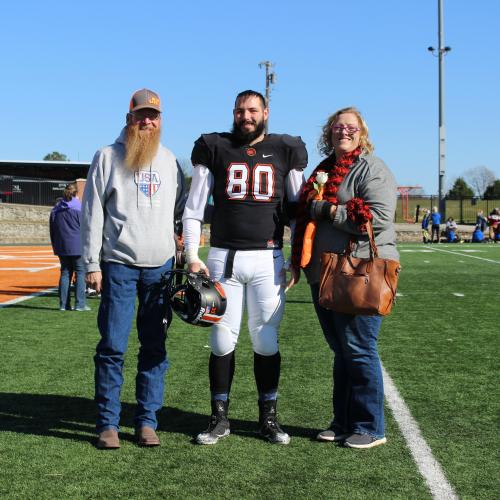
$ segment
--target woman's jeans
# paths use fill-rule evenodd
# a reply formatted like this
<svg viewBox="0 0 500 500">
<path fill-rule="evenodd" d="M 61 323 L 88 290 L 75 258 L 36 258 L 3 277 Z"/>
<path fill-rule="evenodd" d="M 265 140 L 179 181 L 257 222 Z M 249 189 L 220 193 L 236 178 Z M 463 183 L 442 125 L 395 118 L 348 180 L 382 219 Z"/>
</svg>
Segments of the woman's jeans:
<svg viewBox="0 0 500 500">
<path fill-rule="evenodd" d="M 327 342 L 334 353 L 333 374 L 333 427 L 340 433 L 353 433 L 366 434 L 379 438 L 384 437 L 384 398 L 383 381 L 380 361 L 377 348 L 377 340 L 382 318 L 381 316 L 352 315 L 338 313 L 323 308 L 318 304 L 319 285 L 311 285 L 311 290 L 313 301 L 319 321 Z"/>
<path fill-rule="evenodd" d="M 160 282 L 163 274 L 172 268 L 173 259 L 169 259 L 163 266 L 152 268 L 144 268 L 109 262 L 102 262 L 103 287 L 97 321 L 101 339 L 96 348 L 95 363 L 95 396 L 98 412 L 96 429 L 98 433 L 110 428 L 119 429 L 120 409 L 120 394 L 123 381 L 123 373 L 124 358 L 135 310 L 136 298 L 138 296 L 138 308 L 136 322 L 140 346 L 138 356 L 136 383 L 136 394 L 137 406 L 134 424 L 136 429 L 146 426 L 156 429 L 157 425 L 156 412 L 162 408 L 164 396 L 164 379 L 168 366 L 165 346 L 166 338 L 166 328 L 163 320 L 166 315 L 171 313 L 169 304 L 165 297 L 164 289 Z"/>
<path fill-rule="evenodd" d="M 71 282 L 73 273 L 76 273 L 75 302 L 75 309 L 84 309 L 86 305 L 85 287 L 85 273 L 83 260 L 81 256 L 59 256 L 61 271 L 59 285 L 60 310 L 71 310 Z"/>
</svg>

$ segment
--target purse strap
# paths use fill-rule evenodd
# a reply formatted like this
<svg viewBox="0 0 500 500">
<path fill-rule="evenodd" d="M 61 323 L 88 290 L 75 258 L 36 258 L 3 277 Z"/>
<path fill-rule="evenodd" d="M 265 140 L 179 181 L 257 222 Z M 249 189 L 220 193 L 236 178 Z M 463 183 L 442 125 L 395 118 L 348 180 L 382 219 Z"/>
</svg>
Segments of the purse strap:
<svg viewBox="0 0 500 500">
<path fill-rule="evenodd" d="M 367 233 L 369 237 L 370 249 L 370 255 L 373 257 L 378 257 L 378 250 L 375 241 L 372 223 L 370 219 L 366 224 Z"/>
<path fill-rule="evenodd" d="M 370 251 L 370 259 L 378 258 L 378 250 L 375 241 L 372 222 L 367 220 L 366 227 L 366 231 L 368 235 L 369 239 Z M 349 256 L 352 252 L 354 248 L 354 244 L 358 241 L 357 237 L 353 235 L 350 239 L 347 245 L 345 252 L 346 256 Z"/>
</svg>

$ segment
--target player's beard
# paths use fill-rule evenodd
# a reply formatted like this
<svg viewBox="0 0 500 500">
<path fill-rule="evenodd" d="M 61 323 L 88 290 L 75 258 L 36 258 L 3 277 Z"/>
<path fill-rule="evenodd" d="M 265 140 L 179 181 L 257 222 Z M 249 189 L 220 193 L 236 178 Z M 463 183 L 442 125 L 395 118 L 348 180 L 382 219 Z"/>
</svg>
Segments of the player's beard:
<svg viewBox="0 0 500 500">
<path fill-rule="evenodd" d="M 249 144 L 263 134 L 265 129 L 265 121 L 264 120 L 255 123 L 255 130 L 251 132 L 247 132 L 243 130 L 241 126 L 234 121 L 231 131 L 237 142 L 243 144 Z"/>
<path fill-rule="evenodd" d="M 138 125 L 133 125 L 129 124 L 126 128 L 126 149 L 125 164 L 129 169 L 134 170 L 145 166 L 150 165 L 158 150 L 160 139 L 161 130 L 160 128 L 145 130 L 140 130 Z"/>
</svg>

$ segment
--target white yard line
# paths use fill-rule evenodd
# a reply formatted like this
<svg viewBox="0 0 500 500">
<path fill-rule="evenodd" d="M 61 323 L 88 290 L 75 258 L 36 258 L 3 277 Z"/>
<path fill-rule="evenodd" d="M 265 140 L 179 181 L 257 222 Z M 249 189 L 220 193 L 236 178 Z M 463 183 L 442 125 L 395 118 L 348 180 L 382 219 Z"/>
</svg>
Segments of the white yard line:
<svg viewBox="0 0 500 500">
<path fill-rule="evenodd" d="M 43 267 L 15 267 L 7 268 L 9 267 L 1 268 L 0 267 L 0 271 L 15 271 L 38 272 L 51 269 L 58 268 L 61 266 L 58 262 L 57 264 L 55 264 Z"/>
<path fill-rule="evenodd" d="M 500 261 L 489 259 L 482 257 L 462 253 L 443 249 L 441 248 L 433 248 L 434 252 L 435 251 L 446 253 L 450 253 L 450 254 L 459 256 L 464 257 L 472 258 L 489 262 L 497 264 L 500 264 Z"/>
<path fill-rule="evenodd" d="M 440 465 L 434 457 L 431 450 L 422 435 L 419 426 L 412 416 L 409 409 L 402 398 L 387 371 L 382 367 L 384 381 L 385 397 L 399 427 L 421 474 L 425 481 L 434 499 L 459 499 L 450 483 L 448 481 Z"/>
<path fill-rule="evenodd" d="M 50 288 L 45 290 L 21 297 L 16 298 L 6 302 L 0 303 L 0 309 L 4 307 L 18 303 L 38 296 L 42 296 L 47 294 L 50 293 L 57 292 L 59 288 Z"/>
</svg>

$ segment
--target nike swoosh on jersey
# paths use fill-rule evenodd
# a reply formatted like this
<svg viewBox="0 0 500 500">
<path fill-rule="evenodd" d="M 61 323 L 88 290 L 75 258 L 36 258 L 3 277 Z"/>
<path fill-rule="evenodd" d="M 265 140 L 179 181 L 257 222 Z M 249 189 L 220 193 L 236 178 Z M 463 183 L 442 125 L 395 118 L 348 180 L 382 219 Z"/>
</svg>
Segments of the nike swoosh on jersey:
<svg viewBox="0 0 500 500">
<path fill-rule="evenodd" d="M 263 154 L 262 157 L 265 158 L 273 156 L 272 154 L 267 155 Z"/>
</svg>

